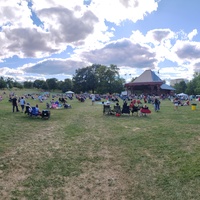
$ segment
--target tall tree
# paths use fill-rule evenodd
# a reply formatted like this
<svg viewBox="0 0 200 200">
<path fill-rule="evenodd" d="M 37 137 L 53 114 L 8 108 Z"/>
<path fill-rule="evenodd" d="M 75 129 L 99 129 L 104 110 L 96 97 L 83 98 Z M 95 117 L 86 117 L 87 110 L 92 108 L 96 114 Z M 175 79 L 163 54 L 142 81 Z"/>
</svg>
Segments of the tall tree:
<svg viewBox="0 0 200 200">
<path fill-rule="evenodd" d="M 185 82 L 186 81 L 181 81 L 180 83 L 176 83 L 174 86 L 175 90 L 176 88 L 176 93 L 185 93 L 187 86 Z"/>
<path fill-rule="evenodd" d="M 24 81 L 24 88 L 32 88 L 33 86 L 33 82 L 29 81 Z"/>
<path fill-rule="evenodd" d="M 6 88 L 7 84 L 6 86 L 6 82 L 3 77 L 0 77 L 0 89 L 2 89 Z"/>
<path fill-rule="evenodd" d="M 13 84 L 13 86 L 18 88 L 20 89 L 24 88 L 23 87 L 22 83 L 20 83 L 15 80 Z"/>
<path fill-rule="evenodd" d="M 104 66 L 102 64 L 102 66 L 98 68 L 97 73 L 98 83 L 97 92 L 102 94 L 109 93 L 117 93 L 122 91 L 123 89 L 120 91 L 119 92 L 120 88 L 123 88 L 123 84 L 125 80 L 120 78 L 119 75 L 119 70 L 117 66 L 112 64 L 111 63 L 110 67 Z"/>
<path fill-rule="evenodd" d="M 51 79 L 47 79 L 46 82 L 48 86 L 48 87 L 50 90 L 54 90 L 58 88 L 57 81 L 59 81 L 55 78 L 49 78 Z"/>
<path fill-rule="evenodd" d="M 14 83 L 14 79 L 9 77 L 6 79 L 7 88 L 8 87 L 9 88 L 13 88 Z"/>
<path fill-rule="evenodd" d="M 86 92 L 87 90 L 86 83 L 87 79 L 86 81 L 86 74 L 85 76 L 87 69 L 88 68 L 79 68 L 81 69 L 77 69 L 74 76 L 72 80 L 73 82 L 73 90 L 77 93 Z"/>
<path fill-rule="evenodd" d="M 63 81 L 59 81 L 58 83 L 58 87 L 61 91 L 62 90 L 63 93 L 67 91 L 72 90 L 73 86 L 72 81 L 71 79 L 66 79 Z"/>
<path fill-rule="evenodd" d="M 36 79 L 33 83 L 33 87 L 37 88 L 38 89 L 42 88 L 42 86 L 45 81 L 43 80 Z"/>
<path fill-rule="evenodd" d="M 93 64 L 93 65 L 87 68 L 86 75 L 86 79 L 87 79 L 86 83 L 86 87 L 87 91 L 92 91 L 92 93 L 94 93 L 97 87 L 98 82 L 97 80 L 96 71 L 98 67 L 99 69 L 100 65 Z"/>
<path fill-rule="evenodd" d="M 41 89 L 46 90 L 48 90 L 48 86 L 46 81 L 44 81 L 41 86 Z"/>
</svg>

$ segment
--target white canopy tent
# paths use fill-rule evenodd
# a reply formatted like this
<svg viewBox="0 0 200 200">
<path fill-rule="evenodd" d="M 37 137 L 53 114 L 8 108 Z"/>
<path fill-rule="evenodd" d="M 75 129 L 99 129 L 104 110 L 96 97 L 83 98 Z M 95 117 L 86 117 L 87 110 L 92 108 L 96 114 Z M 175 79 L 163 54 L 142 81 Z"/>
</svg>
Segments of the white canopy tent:
<svg viewBox="0 0 200 200">
<path fill-rule="evenodd" d="M 188 95 L 184 93 L 181 93 L 176 95 L 183 100 L 185 100 L 189 99 L 189 96 Z"/>
<path fill-rule="evenodd" d="M 68 91 L 64 93 L 68 94 L 74 94 L 74 92 L 72 91 Z"/>
<path fill-rule="evenodd" d="M 176 95 L 180 96 L 188 96 L 188 95 L 184 93 L 181 93 Z"/>
</svg>

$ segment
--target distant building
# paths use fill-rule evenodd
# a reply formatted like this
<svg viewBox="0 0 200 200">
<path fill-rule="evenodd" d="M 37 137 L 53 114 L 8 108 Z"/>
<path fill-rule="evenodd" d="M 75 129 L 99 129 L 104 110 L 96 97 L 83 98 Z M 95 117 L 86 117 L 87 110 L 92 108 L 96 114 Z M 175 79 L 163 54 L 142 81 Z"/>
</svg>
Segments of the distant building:
<svg viewBox="0 0 200 200">
<path fill-rule="evenodd" d="M 188 80 L 187 79 L 179 78 L 177 79 L 173 79 L 170 81 L 170 85 L 173 86 L 178 83 L 182 82 L 183 81 L 186 83 L 188 83 Z"/>
</svg>

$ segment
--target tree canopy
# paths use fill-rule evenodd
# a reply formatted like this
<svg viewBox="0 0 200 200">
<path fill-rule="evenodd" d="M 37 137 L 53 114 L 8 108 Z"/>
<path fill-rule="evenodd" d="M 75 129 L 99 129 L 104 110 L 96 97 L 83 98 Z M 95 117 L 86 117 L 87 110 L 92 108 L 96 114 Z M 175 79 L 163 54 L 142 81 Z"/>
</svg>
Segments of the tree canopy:
<svg viewBox="0 0 200 200">
<path fill-rule="evenodd" d="M 121 78 L 119 74 L 119 68 L 115 65 L 111 64 L 110 66 L 107 66 L 99 64 L 93 64 L 93 65 L 82 68 L 77 69 L 72 79 L 65 79 L 64 81 L 60 81 L 55 78 L 45 79 L 47 80 L 41 80 L 37 79 L 33 82 L 29 81 L 25 81 L 23 84 L 18 82 L 12 78 L 6 77 L 0 77 L 0 89 L 16 87 L 21 88 L 36 88 L 46 90 L 53 90 L 58 89 L 64 92 L 71 90 L 77 93 L 96 93 L 100 94 L 113 93 L 121 93 L 124 89 L 125 79 Z M 180 93 L 182 92 L 186 93 L 190 95 L 195 95 L 200 94 L 200 73 L 196 72 L 192 80 L 187 83 L 186 84 L 184 80 L 179 83 L 176 83 L 174 87 L 176 89 L 176 93 Z M 134 81 L 137 77 L 133 77 L 131 81 Z"/>
</svg>

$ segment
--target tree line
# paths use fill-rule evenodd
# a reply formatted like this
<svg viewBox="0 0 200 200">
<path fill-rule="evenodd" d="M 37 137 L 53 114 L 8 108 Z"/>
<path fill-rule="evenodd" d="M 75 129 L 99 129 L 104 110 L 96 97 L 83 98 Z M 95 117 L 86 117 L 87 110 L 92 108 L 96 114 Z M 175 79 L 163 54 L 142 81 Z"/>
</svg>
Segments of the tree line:
<svg viewBox="0 0 200 200">
<path fill-rule="evenodd" d="M 29 89 L 34 88 L 46 90 L 54 90 L 58 89 L 64 92 L 71 90 L 77 93 L 82 93 L 89 92 L 102 94 L 109 93 L 121 93 L 124 89 L 125 79 L 121 78 L 119 74 L 119 68 L 115 65 L 111 64 L 110 67 L 98 64 L 94 64 L 85 68 L 80 68 L 75 71 L 75 75 L 70 80 L 69 78 L 62 81 L 55 78 L 45 79 L 47 80 L 41 80 L 37 79 L 34 81 L 25 81 L 21 84 L 12 78 L 6 78 L 0 77 L 0 89 L 6 88 L 10 88 L 16 87 L 21 89 L 25 88 Z"/>
<path fill-rule="evenodd" d="M 179 82 L 181 83 L 176 83 L 174 86 L 175 89 L 177 94 L 181 93 L 185 93 L 189 95 L 195 95 L 200 94 L 200 73 L 196 72 L 194 75 L 192 80 L 187 83 L 184 81 Z"/>
<path fill-rule="evenodd" d="M 121 93 L 124 89 L 125 79 L 120 77 L 119 72 L 119 68 L 115 65 L 111 64 L 110 66 L 106 66 L 99 64 L 94 64 L 85 68 L 80 68 L 76 70 L 74 76 L 70 79 L 66 79 L 63 81 L 59 81 L 58 79 L 54 78 L 43 80 L 36 79 L 36 80 L 32 82 L 30 81 L 26 81 L 22 83 L 18 82 L 12 78 L 8 78 L 0 77 L 0 89 L 17 87 L 21 89 L 25 88 L 29 89 L 34 88 L 46 90 L 50 90 L 50 91 L 58 89 L 64 92 L 71 90 L 77 93 L 82 93 L 89 92 L 101 94 L 110 93 Z M 192 95 L 200 94 L 200 73 L 196 72 L 194 75 L 192 80 L 187 83 L 183 81 L 174 85 L 177 94 L 182 92 L 187 94 Z M 133 77 L 131 81 L 135 81 Z"/>
</svg>

